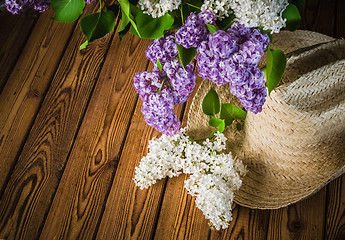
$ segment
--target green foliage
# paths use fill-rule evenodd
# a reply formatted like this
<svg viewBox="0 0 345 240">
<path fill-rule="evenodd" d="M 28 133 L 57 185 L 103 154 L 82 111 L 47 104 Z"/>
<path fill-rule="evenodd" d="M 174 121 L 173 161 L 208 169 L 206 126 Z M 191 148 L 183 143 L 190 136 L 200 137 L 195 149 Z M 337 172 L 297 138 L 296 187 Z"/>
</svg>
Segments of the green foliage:
<svg viewBox="0 0 345 240">
<path fill-rule="evenodd" d="M 289 4 L 285 10 L 283 11 L 282 16 L 284 18 L 286 18 L 286 26 L 285 28 L 290 31 L 295 31 L 299 26 L 301 19 L 298 8 L 294 5 L 293 4 Z"/>
<path fill-rule="evenodd" d="M 213 25 L 206 23 L 207 27 L 211 34 L 213 34 L 219 30 Z"/>
<path fill-rule="evenodd" d="M 215 90 L 214 90 L 211 88 L 204 98 L 202 103 L 202 107 L 203 111 L 206 115 L 213 116 L 219 112 L 220 108 L 220 103 L 218 95 Z"/>
<path fill-rule="evenodd" d="M 242 130 L 242 125 L 238 122 L 236 125 L 236 127 L 238 131 Z"/>
<path fill-rule="evenodd" d="M 289 0 L 290 5 L 291 4 L 294 4 L 298 9 L 300 12 L 301 12 L 305 5 L 306 1 L 304 0 Z"/>
<path fill-rule="evenodd" d="M 168 13 L 163 16 L 159 18 L 154 18 L 147 14 L 144 14 L 142 10 L 140 8 L 134 7 L 136 8 L 133 8 L 134 22 L 135 23 L 131 22 L 132 24 L 132 28 L 134 24 L 136 24 L 136 28 L 131 29 L 131 33 L 132 33 L 142 38 L 151 39 L 156 39 L 164 36 L 164 31 L 168 30 L 173 24 L 174 22 L 174 18 L 169 14 Z"/>
<path fill-rule="evenodd" d="M 223 132 L 225 128 L 225 121 L 222 119 L 221 119 L 211 116 L 210 120 L 209 121 L 209 125 L 213 127 L 216 127 L 219 132 Z"/>
<path fill-rule="evenodd" d="M 78 18 L 83 12 L 84 6 L 85 8 L 85 4 L 84 0 L 51 0 L 51 4 L 52 8 L 55 12 L 54 20 L 68 23 L 72 22 Z"/>
<path fill-rule="evenodd" d="M 220 118 L 225 120 L 225 125 L 227 126 L 231 125 L 234 119 L 244 120 L 246 117 L 246 111 L 245 111 L 238 107 L 230 103 L 224 103 L 226 104 L 222 104 L 221 107 Z"/>
<path fill-rule="evenodd" d="M 117 17 L 118 11 L 119 9 L 115 7 L 113 10 L 102 11 L 97 13 L 91 14 L 86 16 L 81 19 L 80 26 L 83 33 L 86 37 L 87 41 L 83 43 L 80 47 L 80 49 L 82 49 L 86 47 L 88 43 L 93 41 L 104 36 L 112 31 L 115 25 L 116 15 Z"/>
<path fill-rule="evenodd" d="M 178 54 L 180 61 L 181 62 L 183 67 L 187 66 L 194 58 L 197 52 L 197 48 L 193 47 L 188 49 L 181 46 L 177 44 L 176 45 L 178 50 Z"/>
<path fill-rule="evenodd" d="M 163 69 L 163 68 L 160 62 L 159 58 L 157 58 L 157 66 L 160 71 L 161 73 Z"/>
<path fill-rule="evenodd" d="M 273 50 L 269 47 L 268 46 L 267 57 L 267 64 L 264 70 L 267 84 L 267 86 L 269 93 L 279 84 L 285 71 L 287 59 L 286 60 L 286 55 L 279 49 L 273 49 Z"/>
<path fill-rule="evenodd" d="M 226 18 L 222 19 L 222 21 L 216 20 L 216 24 L 219 28 L 220 29 L 225 31 L 229 28 L 230 28 L 234 21 L 235 16 L 236 15 L 232 14 L 228 17 L 224 17 Z"/>
</svg>

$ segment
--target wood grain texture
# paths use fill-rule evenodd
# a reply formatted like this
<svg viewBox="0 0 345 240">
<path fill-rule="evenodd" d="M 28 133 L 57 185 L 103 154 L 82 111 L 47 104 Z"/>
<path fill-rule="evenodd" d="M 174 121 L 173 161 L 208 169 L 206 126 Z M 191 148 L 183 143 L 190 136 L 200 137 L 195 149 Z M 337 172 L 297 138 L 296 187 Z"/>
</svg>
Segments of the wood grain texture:
<svg viewBox="0 0 345 240">
<path fill-rule="evenodd" d="M 328 185 L 327 198 L 328 199 L 326 209 L 326 220 L 325 239 L 332 240 L 340 240 L 345 239 L 345 176 L 343 175 L 342 177 L 338 178 L 333 181 Z"/>
<path fill-rule="evenodd" d="M 212 240 L 220 239 L 224 240 L 233 239 L 249 239 L 262 240 L 267 239 L 267 235 L 269 216 L 269 210 L 259 210 L 246 208 L 235 204 L 235 206 L 232 211 L 233 215 L 233 219 L 230 224 L 229 228 L 224 230 L 218 231 L 212 231 L 210 238 Z"/>
<path fill-rule="evenodd" d="M 345 239 L 345 175 L 342 176 L 332 181 L 327 187 L 327 195 L 326 197 L 327 201 L 326 212 L 325 239 L 332 240 L 338 240 Z M 341 0 L 337 0 L 336 16 L 335 21 L 335 37 L 340 38 L 345 38 L 345 1 Z"/>
<path fill-rule="evenodd" d="M 117 165 L 120 158 L 123 143 L 125 139 L 136 104 L 138 96 L 133 86 L 133 77 L 135 73 L 146 69 L 148 62 L 145 57 L 145 50 L 151 41 L 138 38 L 128 34 L 120 43 L 119 37 L 114 38 L 89 105 L 65 170 L 41 235 L 39 239 L 93 239 L 98 227 L 110 189 Z"/>
<path fill-rule="evenodd" d="M 270 219 L 268 225 L 269 226 L 268 230 L 267 239 L 273 239 L 271 240 L 280 239 L 307 239 L 320 240 L 324 239 L 325 205 L 326 207 L 326 187 L 314 195 L 308 198 L 290 206 L 276 210 L 270 210 Z"/>
<path fill-rule="evenodd" d="M 54 78 L 50 86 L 21 153 L 0 202 L 0 238 L 11 239 L 36 239 L 43 225 L 65 165 L 68 154 L 72 145 L 79 125 L 103 63 L 108 49 L 111 35 L 107 36 L 96 44 L 92 44 L 88 47 L 88 51 L 79 52 L 79 46 L 84 40 L 78 25 L 75 30 Z M 98 4 L 87 5 L 85 12 L 90 13 L 97 10 Z"/>
<path fill-rule="evenodd" d="M 343 0 L 337 0 L 336 10 L 335 27 L 335 37 L 338 38 L 344 38 L 345 36 L 345 16 L 344 18 L 345 12 L 345 1 Z"/>
<path fill-rule="evenodd" d="M 153 232 L 158 216 L 164 190 L 165 180 L 159 181 L 153 186 L 146 190 L 140 190 L 135 184 L 133 180 L 135 167 L 143 156 L 147 154 L 148 141 L 159 134 L 159 133 L 145 123 L 143 115 L 141 112 L 142 101 L 138 101 L 131 123 L 118 166 L 116 172 L 109 196 L 106 203 L 105 209 L 99 229 L 97 234 L 96 239 L 151 239 L 153 236 Z M 176 112 L 181 116 L 182 107 L 178 105 Z"/>
<path fill-rule="evenodd" d="M 24 48 L 0 96 L 0 102 L 1 106 L 0 111 L 0 193 L 2 193 L 6 183 L 27 135 L 40 107 L 48 87 L 55 73 L 71 34 L 76 24 L 66 24 L 55 22 L 50 18 L 54 15 L 52 11 L 47 11 L 41 15 Z M 21 24 L 20 20 L 17 24 Z"/>
<path fill-rule="evenodd" d="M 330 0 L 326 1 L 320 0 L 315 0 L 311 1 L 306 1 L 306 5 L 301 14 L 302 19 L 300 29 L 311 30 L 309 31 L 314 31 L 325 34 L 329 36 L 333 36 L 334 34 L 335 19 L 336 9 L 336 0 Z M 342 10 L 342 15 L 344 12 Z"/>
<path fill-rule="evenodd" d="M 37 12 L 31 11 L 26 11 L 19 15 L 13 15 L 5 10 L 4 12 L 0 13 L 0 36 L 7 36 L 5 37 L 0 37 L 0 67 L 1 71 L 0 78 L 0 92 L 1 92 L 21 52 L 28 39 L 29 36 L 36 22 L 39 15 Z"/>
</svg>

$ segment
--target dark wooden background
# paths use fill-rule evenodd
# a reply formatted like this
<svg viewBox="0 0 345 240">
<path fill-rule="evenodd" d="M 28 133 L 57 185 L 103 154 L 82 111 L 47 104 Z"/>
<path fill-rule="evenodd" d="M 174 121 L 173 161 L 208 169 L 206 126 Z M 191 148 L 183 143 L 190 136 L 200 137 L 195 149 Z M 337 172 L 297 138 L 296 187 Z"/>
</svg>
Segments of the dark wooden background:
<svg viewBox="0 0 345 240">
<path fill-rule="evenodd" d="M 136 188 L 132 180 L 134 168 L 147 150 L 148 140 L 159 134 L 146 125 L 140 111 L 141 103 L 132 85 L 133 73 L 151 68 L 143 53 L 151 41 L 128 35 L 121 41 L 114 32 L 102 39 L 90 44 L 86 50 L 79 51 L 79 45 L 85 40 L 77 23 L 65 24 L 52 21 L 52 10 L 41 14 L 29 11 L 17 16 L 11 16 L 7 11 L 0 14 L 0 239 L 186 239 L 345 239 L 345 177 L 338 178 L 310 198 L 285 208 L 270 211 L 254 210 L 238 206 L 233 211 L 234 219 L 227 230 L 211 231 L 202 213 L 195 206 L 194 200 L 187 194 L 183 187 L 185 176 L 161 181 L 149 189 L 142 191 Z M 315 31 L 339 38 L 345 36 L 345 0 L 309 0 L 303 12 L 303 21 L 301 28 Z M 180 106 L 176 109 L 185 124 L 188 105 Z M 96 12 L 99 4 L 92 4 L 86 7 L 86 13 Z"/>
</svg>

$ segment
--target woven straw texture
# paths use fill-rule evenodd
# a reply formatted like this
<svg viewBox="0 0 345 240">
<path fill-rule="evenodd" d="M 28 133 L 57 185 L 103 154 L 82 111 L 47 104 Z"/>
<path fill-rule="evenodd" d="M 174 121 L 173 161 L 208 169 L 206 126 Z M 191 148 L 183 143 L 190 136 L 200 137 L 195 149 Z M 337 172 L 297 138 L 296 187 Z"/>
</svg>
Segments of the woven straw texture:
<svg viewBox="0 0 345 240">
<path fill-rule="evenodd" d="M 294 32 L 282 32 L 274 37 L 276 43 L 281 49 L 285 49 L 288 56 L 287 70 L 283 78 L 283 84 L 276 88 L 267 99 L 262 112 L 256 115 L 249 112 L 241 131 L 237 131 L 233 125 L 227 128 L 224 132 L 228 139 L 227 149 L 244 162 L 247 166 L 249 171 L 244 178 L 242 187 L 235 195 L 235 202 L 246 207 L 262 209 L 274 209 L 286 206 L 307 197 L 317 191 L 330 181 L 344 172 L 345 156 L 345 40 L 335 40 L 324 35 L 307 31 L 298 31 Z M 219 87 L 209 81 L 205 80 L 201 85 L 196 94 L 191 105 L 187 124 L 188 134 L 201 138 L 207 136 L 212 130 L 208 125 L 208 117 L 202 113 L 201 103 L 204 97 L 211 87 L 217 91 L 223 104 L 230 102 L 239 106 L 238 101 L 230 92 L 228 85 Z"/>
</svg>

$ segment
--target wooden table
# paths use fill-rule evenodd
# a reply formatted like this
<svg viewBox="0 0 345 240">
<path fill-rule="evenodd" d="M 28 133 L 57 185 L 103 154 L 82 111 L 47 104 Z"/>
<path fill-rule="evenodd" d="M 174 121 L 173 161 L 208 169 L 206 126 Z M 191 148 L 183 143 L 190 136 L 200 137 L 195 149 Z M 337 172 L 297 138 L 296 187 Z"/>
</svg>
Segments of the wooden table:
<svg viewBox="0 0 345 240">
<path fill-rule="evenodd" d="M 77 23 L 65 24 L 52 21 L 52 10 L 41 14 L 27 12 L 19 16 L 12 16 L 7 13 L 0 13 L 0 228 L 0 239 L 164 239 L 345 239 L 345 176 L 338 178 L 312 197 L 286 208 L 271 211 L 253 210 L 238 206 L 233 211 L 234 219 L 227 231 L 211 231 L 201 211 L 196 208 L 193 198 L 188 195 L 182 186 L 185 176 L 161 181 L 147 190 L 139 190 L 132 181 L 134 169 L 143 155 L 147 153 L 148 140 L 159 133 L 146 125 L 140 110 L 142 104 L 132 85 L 132 79 L 135 72 L 143 71 L 152 67 L 145 58 L 145 50 L 151 41 L 128 35 L 121 41 L 114 32 L 102 39 L 90 44 L 86 50 L 79 51 L 79 45 L 85 40 Z M 303 13 L 302 29 L 307 29 L 338 37 L 345 37 L 345 0 L 318 0 L 308 3 Z M 180 117 L 186 122 L 187 105 L 176 108 Z M 97 11 L 98 3 L 86 7 L 86 13 Z"/>
</svg>

